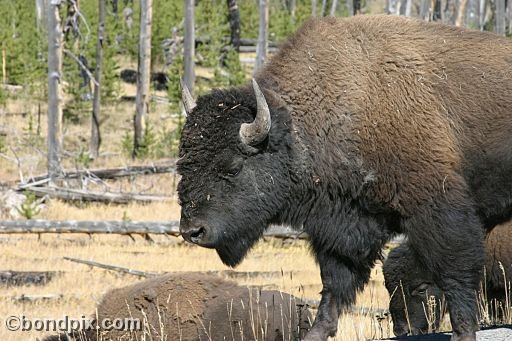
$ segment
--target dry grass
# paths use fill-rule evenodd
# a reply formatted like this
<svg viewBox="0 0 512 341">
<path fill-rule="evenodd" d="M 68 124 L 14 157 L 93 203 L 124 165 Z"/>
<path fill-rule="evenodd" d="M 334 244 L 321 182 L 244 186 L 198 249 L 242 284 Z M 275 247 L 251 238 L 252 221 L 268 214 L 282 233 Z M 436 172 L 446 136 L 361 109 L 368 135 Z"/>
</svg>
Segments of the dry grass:
<svg viewBox="0 0 512 341">
<path fill-rule="evenodd" d="M 75 318 L 93 313 L 95 305 L 106 291 L 112 288 L 126 285 L 140 280 L 136 277 L 93 268 L 63 260 L 64 255 L 124 266 L 145 271 L 164 272 L 169 271 L 202 271 L 226 269 L 212 250 L 187 245 L 178 239 L 156 236 L 154 243 L 150 243 L 137 236 L 135 241 L 123 236 L 46 235 L 42 236 L 11 235 L 0 239 L 0 260 L 4 269 L 40 271 L 58 271 L 62 273 L 44 286 L 2 287 L 0 297 L 3 302 L 0 307 L 0 317 L 3 321 L 9 315 L 25 315 L 29 318 L 57 318 L 67 315 Z M 255 278 L 239 279 L 241 285 L 254 285 L 286 291 L 301 298 L 318 299 L 321 286 L 319 271 L 305 243 L 299 242 L 284 244 L 278 240 L 269 240 L 259 243 L 237 270 L 242 271 L 281 272 L 285 275 L 263 275 Z M 336 340 L 364 340 L 371 337 L 390 336 L 390 327 L 384 323 L 382 329 L 372 314 L 351 315 L 343 316 L 340 320 L 340 332 Z M 380 265 L 373 271 L 372 281 L 364 292 L 359 295 L 358 305 L 375 308 L 387 308 L 388 296 L 383 286 Z M 44 301 L 32 303 L 22 303 L 13 301 L 11 297 L 22 294 L 42 294 L 45 293 L 63 293 L 65 298 L 57 301 Z M 36 332 L 9 332 L 4 328 L 0 328 L 0 340 L 22 340 L 33 339 L 40 334 Z"/>
</svg>

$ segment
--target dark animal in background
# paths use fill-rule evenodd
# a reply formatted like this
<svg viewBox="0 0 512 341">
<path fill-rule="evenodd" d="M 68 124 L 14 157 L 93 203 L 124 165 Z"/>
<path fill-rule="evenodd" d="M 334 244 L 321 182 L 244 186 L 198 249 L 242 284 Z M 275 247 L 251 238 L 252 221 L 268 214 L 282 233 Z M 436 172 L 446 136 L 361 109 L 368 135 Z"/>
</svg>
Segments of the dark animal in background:
<svg viewBox="0 0 512 341">
<path fill-rule="evenodd" d="M 395 233 L 405 233 L 413 250 L 424 267 L 434 274 L 434 281 L 444 292 L 449 305 L 454 341 L 473 341 L 478 328 L 476 294 L 484 261 L 483 228 L 511 219 L 512 205 L 512 41 L 492 34 L 391 16 L 356 16 L 347 19 L 326 18 L 308 20 L 254 78 L 253 84 L 234 89 L 216 90 L 194 102 L 188 95 L 184 96 L 188 115 L 181 137 L 178 171 L 181 176 L 178 189 L 181 206 L 181 233 L 187 241 L 216 250 L 225 265 L 234 266 L 240 262 L 270 224 L 284 224 L 306 231 L 320 268 L 323 286 L 321 303 L 313 326 L 305 340 L 324 340 L 336 334 L 339 313 L 354 302 L 357 292 L 363 289 L 386 241 Z"/>
<path fill-rule="evenodd" d="M 389 308 L 393 321 L 395 335 L 400 336 L 410 333 L 415 334 L 425 334 L 429 328 L 429 322 L 426 315 L 428 311 L 428 300 L 433 299 L 435 303 L 434 316 L 430 318 L 432 324 L 431 329 L 437 330 L 443 314 L 443 307 L 444 295 L 442 290 L 434 281 L 434 276 L 423 267 L 416 259 L 407 242 L 398 246 L 391 251 L 384 265 L 383 269 L 386 287 L 391 297 Z M 482 280 L 487 305 L 492 316 L 499 319 L 503 309 L 506 309 L 506 294 L 509 290 L 507 286 L 512 279 L 512 222 L 496 226 L 485 238 L 485 274 Z"/>
<path fill-rule="evenodd" d="M 197 273 L 172 273 L 148 279 L 129 286 L 115 289 L 105 294 L 97 309 L 97 313 L 93 313 L 94 320 L 92 329 L 74 332 L 74 335 L 56 335 L 47 337 L 43 341 L 85 340 L 89 341 L 112 340 L 160 340 L 177 341 L 226 340 L 239 341 L 243 340 L 286 341 L 300 339 L 310 327 L 311 316 L 306 306 L 294 297 L 283 292 L 242 287 L 231 281 L 224 280 L 216 276 Z M 101 327 L 104 322 L 98 324 L 97 320 L 110 322 L 119 321 L 127 321 L 125 330 L 106 330 Z M 139 319 L 142 323 L 142 330 L 137 330 L 134 324 L 130 324 L 129 319 Z"/>
<path fill-rule="evenodd" d="M 152 72 L 151 75 L 151 81 L 153 86 L 155 90 L 164 91 L 168 89 L 168 78 L 165 72 Z M 120 73 L 120 77 L 122 81 L 132 84 L 136 84 L 137 80 L 137 71 L 132 69 L 123 69 Z"/>
</svg>

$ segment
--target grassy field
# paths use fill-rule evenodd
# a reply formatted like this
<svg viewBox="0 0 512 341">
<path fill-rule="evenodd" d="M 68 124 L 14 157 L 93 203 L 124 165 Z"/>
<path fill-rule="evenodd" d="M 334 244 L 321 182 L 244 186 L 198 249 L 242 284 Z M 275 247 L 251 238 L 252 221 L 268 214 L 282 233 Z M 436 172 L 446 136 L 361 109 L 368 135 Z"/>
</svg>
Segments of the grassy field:
<svg viewBox="0 0 512 341">
<path fill-rule="evenodd" d="M 60 273 L 44 286 L 0 287 L 0 318 L 3 322 L 10 315 L 24 315 L 28 318 L 60 318 L 65 315 L 75 318 L 93 313 L 97 302 L 107 290 L 133 283 L 141 279 L 135 276 L 113 272 L 66 261 L 63 257 L 68 256 L 108 263 L 145 271 L 158 272 L 223 270 L 227 269 L 212 250 L 187 245 L 177 238 L 156 236 L 153 242 L 147 242 L 141 237 L 135 237 L 135 241 L 123 236 L 91 236 L 78 235 L 42 236 L 11 235 L 0 238 L 0 261 L 5 269 L 32 271 L 56 271 Z M 264 288 L 282 290 L 303 298 L 318 300 L 321 287 L 319 270 L 304 242 L 283 243 L 282 241 L 270 239 L 259 243 L 246 259 L 236 270 L 241 271 L 274 272 L 270 275 L 236 279 L 240 284 L 260 286 Z M 335 340 L 360 340 L 391 335 L 391 329 L 388 321 L 377 322 L 373 313 L 347 314 L 340 319 L 340 332 Z M 388 303 L 388 295 L 383 286 L 380 266 L 377 266 L 372 275 L 372 281 L 358 298 L 358 305 L 373 308 L 386 308 Z M 64 294 L 62 299 L 23 303 L 14 301 L 12 297 L 24 294 L 51 294 Z M 0 328 L 0 340 L 29 340 L 42 335 L 36 332 L 8 332 L 3 324 Z"/>
</svg>

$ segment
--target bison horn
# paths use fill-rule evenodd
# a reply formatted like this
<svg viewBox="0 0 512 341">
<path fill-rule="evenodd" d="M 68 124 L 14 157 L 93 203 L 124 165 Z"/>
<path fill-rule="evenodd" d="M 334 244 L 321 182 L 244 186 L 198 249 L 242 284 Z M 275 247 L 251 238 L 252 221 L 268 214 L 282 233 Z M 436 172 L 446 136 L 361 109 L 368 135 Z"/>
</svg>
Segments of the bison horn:
<svg viewBox="0 0 512 341">
<path fill-rule="evenodd" d="M 262 142 L 267 136 L 270 130 L 271 126 L 271 119 L 269 107 L 263 94 L 255 79 L 252 79 L 252 83 L 257 103 L 257 112 L 256 117 L 252 123 L 242 123 L 240 130 L 240 137 L 243 143 L 250 145 L 256 145 Z"/>
<path fill-rule="evenodd" d="M 181 80 L 182 94 L 182 101 L 185 108 L 186 113 L 188 114 L 196 107 L 196 103 L 193 98 L 189 90 L 183 81 L 184 80 Z"/>
</svg>

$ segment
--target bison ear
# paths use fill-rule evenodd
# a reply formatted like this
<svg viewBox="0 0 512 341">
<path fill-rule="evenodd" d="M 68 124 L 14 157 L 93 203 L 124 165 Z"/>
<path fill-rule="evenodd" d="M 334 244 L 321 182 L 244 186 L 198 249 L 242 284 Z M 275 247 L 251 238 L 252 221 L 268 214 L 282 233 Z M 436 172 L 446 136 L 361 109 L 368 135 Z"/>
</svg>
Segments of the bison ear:
<svg viewBox="0 0 512 341">
<path fill-rule="evenodd" d="M 258 144 L 265 140 L 269 133 L 271 126 L 271 120 L 270 111 L 266 100 L 255 79 L 252 79 L 252 83 L 257 103 L 257 113 L 253 123 L 242 123 L 239 134 L 242 142 L 248 145 L 253 146 Z"/>
<path fill-rule="evenodd" d="M 186 114 L 188 115 L 197 105 L 192 96 L 189 90 L 182 79 L 181 78 L 180 82 L 182 89 L 182 101 L 185 108 Z"/>
</svg>

